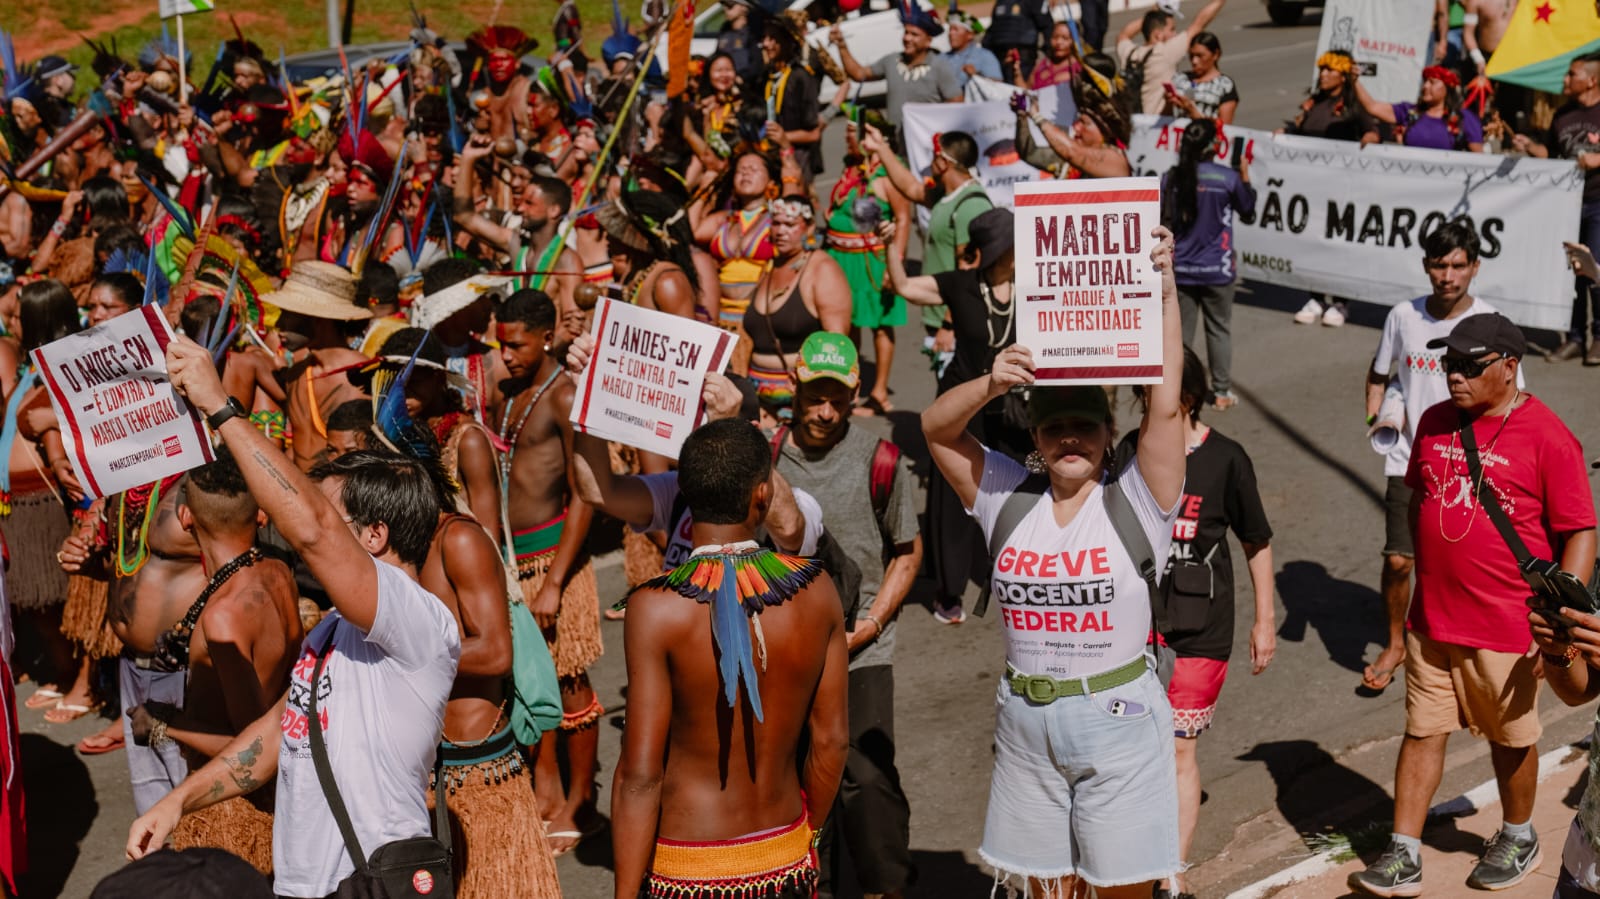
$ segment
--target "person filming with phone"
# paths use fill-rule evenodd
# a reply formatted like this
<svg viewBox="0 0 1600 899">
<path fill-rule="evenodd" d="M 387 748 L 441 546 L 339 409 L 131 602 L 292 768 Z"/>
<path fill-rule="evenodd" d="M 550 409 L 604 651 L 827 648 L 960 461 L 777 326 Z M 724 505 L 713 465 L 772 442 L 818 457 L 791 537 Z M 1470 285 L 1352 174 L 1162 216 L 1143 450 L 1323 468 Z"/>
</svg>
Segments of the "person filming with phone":
<svg viewBox="0 0 1600 899">
<path fill-rule="evenodd" d="M 1558 694 L 1569 701 L 1584 690 L 1586 671 L 1574 673 L 1578 650 L 1569 634 L 1535 624 L 1532 641 L 1525 623 L 1530 606 L 1545 624 L 1562 621 L 1563 607 L 1588 604 L 1596 550 L 1595 513 L 1580 442 L 1546 404 L 1518 387 L 1517 374 L 1528 347 L 1519 328 L 1498 312 L 1464 317 L 1447 336 L 1428 341 L 1427 349 L 1442 350 L 1450 398 L 1424 411 L 1417 425 L 1405 482 L 1414 491 L 1408 512 L 1416 551 L 1416 585 L 1408 619 L 1406 662 L 1406 729 L 1397 764 L 1394 829 L 1389 847 L 1367 870 L 1350 875 L 1350 887 L 1377 896 L 1416 896 L 1423 890 L 1419 840 L 1432 796 L 1441 780 L 1448 735 L 1464 726 L 1487 740 L 1505 817 L 1466 882 L 1472 888 L 1496 890 L 1511 887 L 1539 868 L 1540 846 L 1531 821 L 1538 775 L 1538 671 L 1540 664 Z"/>
</svg>

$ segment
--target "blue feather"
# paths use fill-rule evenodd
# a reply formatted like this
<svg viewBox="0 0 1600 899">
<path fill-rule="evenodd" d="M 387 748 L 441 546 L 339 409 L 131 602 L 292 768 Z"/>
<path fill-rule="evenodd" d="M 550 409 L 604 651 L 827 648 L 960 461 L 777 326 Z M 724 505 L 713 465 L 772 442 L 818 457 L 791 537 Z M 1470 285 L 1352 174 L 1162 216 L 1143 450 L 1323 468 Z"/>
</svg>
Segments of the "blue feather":
<svg viewBox="0 0 1600 899">
<path fill-rule="evenodd" d="M 184 235 L 192 241 L 195 236 L 192 220 L 188 212 L 178 205 L 165 191 L 154 184 L 141 173 L 135 174 L 149 193 L 155 197 L 177 224 Z"/>
<path fill-rule="evenodd" d="M 712 630 L 719 656 L 719 673 L 724 689 L 725 699 L 731 708 L 737 705 L 740 678 L 744 681 L 753 712 L 758 721 L 764 721 L 763 712 L 756 675 L 748 616 L 739 596 L 736 567 L 724 558 L 722 583 L 717 587 L 712 603 Z"/>
<path fill-rule="evenodd" d="M 214 362 L 220 364 L 228 348 L 232 343 L 239 331 L 241 324 L 237 321 L 215 348 L 212 354 Z"/>
<path fill-rule="evenodd" d="M 154 273 L 160 269 L 157 265 L 155 253 L 146 253 L 145 268 L 145 292 L 143 301 L 145 305 L 149 305 L 153 302 L 157 305 L 164 305 L 164 299 L 156 295 L 156 285 Z"/>
<path fill-rule="evenodd" d="M 405 366 L 383 394 L 376 409 L 374 419 L 379 432 L 399 451 L 419 460 L 430 460 L 434 455 L 434 450 L 417 424 L 407 412 L 405 401 L 405 388 L 414 370 L 418 354 L 429 337 L 420 342 Z M 374 387 L 375 391 L 377 386 L 375 378 Z"/>
</svg>

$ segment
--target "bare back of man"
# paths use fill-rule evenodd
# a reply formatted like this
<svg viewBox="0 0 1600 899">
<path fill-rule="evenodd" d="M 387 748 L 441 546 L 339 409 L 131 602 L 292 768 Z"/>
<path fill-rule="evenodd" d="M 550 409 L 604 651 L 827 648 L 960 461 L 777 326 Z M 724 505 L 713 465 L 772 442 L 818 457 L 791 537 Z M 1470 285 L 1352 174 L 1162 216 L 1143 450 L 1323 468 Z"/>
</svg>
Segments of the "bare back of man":
<svg viewBox="0 0 1600 899">
<path fill-rule="evenodd" d="M 344 402 L 362 397 L 362 392 L 350 383 L 346 375 L 347 367 L 363 362 L 366 358 L 356 351 L 340 347 L 314 350 L 310 357 L 287 370 L 284 379 L 288 418 L 291 426 L 293 459 L 297 467 L 307 471 L 314 465 L 327 442 L 325 420 L 328 414 Z"/>
<path fill-rule="evenodd" d="M 145 545 L 148 555 L 138 569 L 130 575 L 113 577 L 108 590 L 107 618 L 115 635 L 133 654 L 148 654 L 154 650 L 156 638 L 178 622 L 206 584 L 200 551 L 193 537 L 183 530 L 176 517 L 176 492 L 165 491 L 157 502 Z M 112 530 L 110 553 L 113 567 L 120 563 L 118 556 L 137 556 L 138 550 L 132 545 L 120 546 L 117 534 L 119 516 L 130 522 L 140 511 L 124 492 L 107 506 Z M 137 533 L 128 535 L 130 543 L 137 540 Z"/>
</svg>

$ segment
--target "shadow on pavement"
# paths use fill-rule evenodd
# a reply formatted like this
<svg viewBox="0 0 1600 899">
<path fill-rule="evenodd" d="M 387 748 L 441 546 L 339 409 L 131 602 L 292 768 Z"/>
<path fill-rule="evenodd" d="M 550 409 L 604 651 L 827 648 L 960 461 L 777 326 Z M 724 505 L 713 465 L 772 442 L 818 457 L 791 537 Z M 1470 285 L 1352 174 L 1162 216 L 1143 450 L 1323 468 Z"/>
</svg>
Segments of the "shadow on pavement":
<svg viewBox="0 0 1600 899">
<path fill-rule="evenodd" d="M 1359 673 L 1365 669 L 1364 655 L 1370 644 L 1384 645 L 1387 641 L 1386 616 L 1380 594 L 1367 585 L 1334 577 L 1320 562 L 1297 560 L 1284 564 L 1276 576 L 1276 587 L 1286 609 L 1286 615 L 1277 633 L 1280 638 L 1293 642 L 1304 642 L 1308 628 L 1315 630 L 1325 647 L 1331 660 L 1345 669 Z"/>
<path fill-rule="evenodd" d="M 1294 424 L 1275 411 L 1261 395 L 1235 382 L 1232 388 L 1265 419 L 1269 425 L 1278 431 L 1290 442 L 1310 456 L 1317 463 L 1342 479 L 1353 489 L 1368 500 L 1376 510 L 1381 511 L 1384 507 L 1382 494 L 1370 484 L 1367 478 L 1340 459 L 1335 457 Z"/>
<path fill-rule="evenodd" d="M 916 886 L 907 892 L 925 895 L 954 896 L 986 896 L 994 882 L 992 876 L 966 858 L 963 852 L 950 850 L 932 851 L 912 848 L 913 863 L 917 871 Z"/>
<path fill-rule="evenodd" d="M 1259 761 L 1265 764 L 1276 789 L 1275 803 L 1282 817 L 1301 834 L 1321 832 L 1325 827 L 1346 824 L 1359 809 L 1388 809 L 1389 795 L 1385 788 L 1357 772 L 1338 763 L 1332 755 L 1310 739 L 1259 743 L 1248 752 L 1237 757 L 1240 761 Z"/>
<path fill-rule="evenodd" d="M 63 746 L 42 735 L 24 733 L 20 737 L 30 869 L 19 881 L 20 895 L 39 899 L 51 899 L 61 894 L 68 877 L 78 861 L 80 844 L 100 810 L 88 769 L 70 746 Z"/>
</svg>

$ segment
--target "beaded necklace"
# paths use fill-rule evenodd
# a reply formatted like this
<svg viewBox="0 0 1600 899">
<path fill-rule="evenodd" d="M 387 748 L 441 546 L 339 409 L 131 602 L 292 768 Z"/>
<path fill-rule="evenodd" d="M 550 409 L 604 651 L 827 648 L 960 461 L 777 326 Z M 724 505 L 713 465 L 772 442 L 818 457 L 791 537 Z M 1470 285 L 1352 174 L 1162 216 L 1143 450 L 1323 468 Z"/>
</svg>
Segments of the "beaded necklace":
<svg viewBox="0 0 1600 899">
<path fill-rule="evenodd" d="M 154 511 L 159 504 L 163 481 L 158 481 L 139 487 L 131 488 L 123 493 L 118 506 L 118 523 L 116 539 L 116 562 L 118 576 L 131 577 L 141 569 L 148 559 L 148 535 Z M 128 531 L 126 521 L 126 512 L 129 502 L 139 504 L 142 508 L 138 529 L 135 557 L 130 560 L 127 555 Z"/>
<path fill-rule="evenodd" d="M 501 442 L 507 448 L 500 458 L 501 482 L 502 493 L 509 494 L 512 463 L 518 440 L 533 409 L 561 372 L 561 368 L 558 364 L 546 379 L 534 392 L 531 399 L 524 408 L 513 429 L 509 424 L 514 401 L 508 403 L 503 413 L 499 431 Z"/>
</svg>

